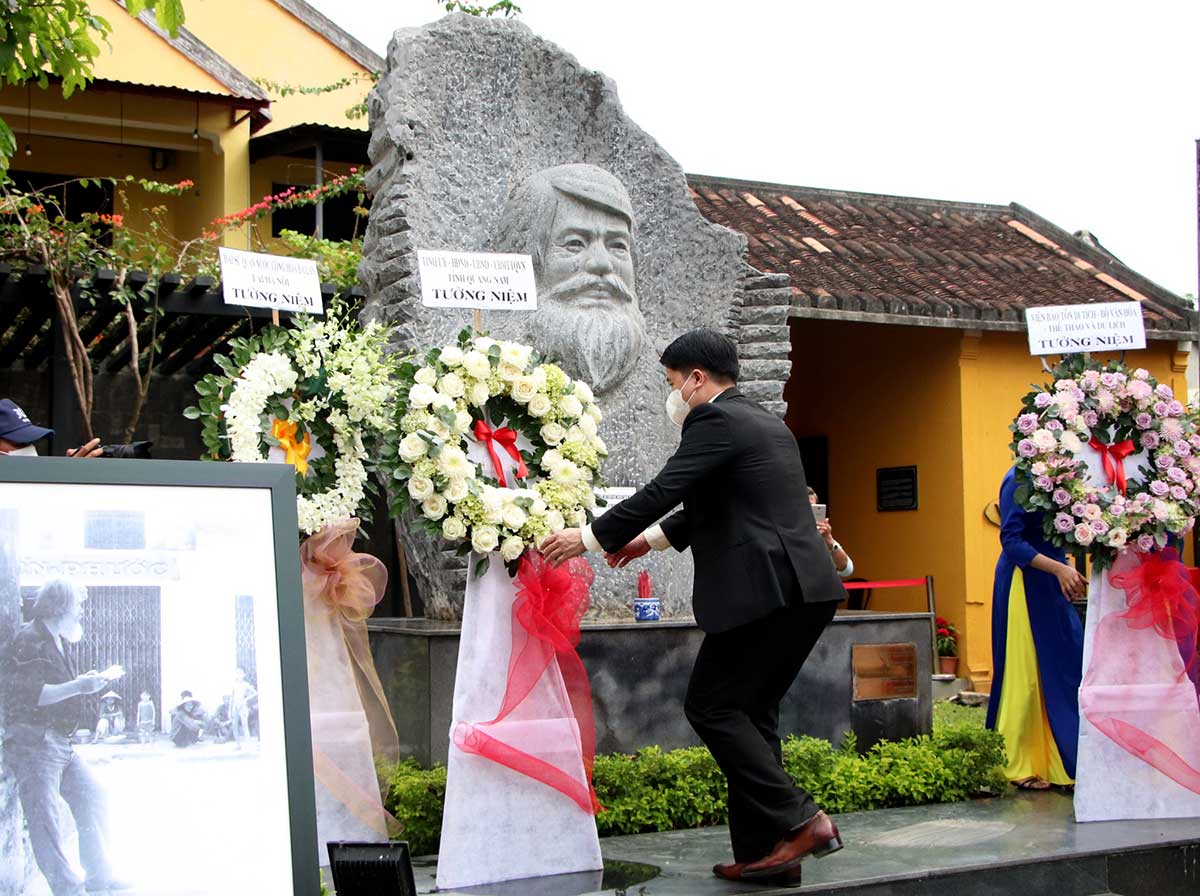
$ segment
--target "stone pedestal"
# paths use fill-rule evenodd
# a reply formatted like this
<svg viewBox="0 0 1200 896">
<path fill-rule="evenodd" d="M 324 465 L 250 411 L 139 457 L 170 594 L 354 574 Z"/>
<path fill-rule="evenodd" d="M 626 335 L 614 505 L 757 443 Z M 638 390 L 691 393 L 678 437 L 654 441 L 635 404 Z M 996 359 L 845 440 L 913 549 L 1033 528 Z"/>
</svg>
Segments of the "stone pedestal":
<svg viewBox="0 0 1200 896">
<path fill-rule="evenodd" d="M 781 706 L 781 732 L 812 735 L 838 743 L 847 731 L 854 733 L 862 750 L 881 739 L 895 739 L 930 733 L 932 725 L 930 620 L 928 615 L 850 611 L 839 613 L 820 641 Z M 691 622 L 672 621 L 655 623 L 585 624 L 579 651 L 590 677 L 595 717 L 597 753 L 632 752 L 651 744 L 671 749 L 700 743 L 684 717 L 682 706 L 690 669 L 704 634 Z M 368 623 L 373 656 L 396 722 L 402 753 L 426 765 L 446 762 L 460 630 L 459 623 L 405 619 L 373 619 Z M 856 644 L 915 644 L 917 698 L 854 701 L 853 695 L 852 647 Z"/>
</svg>

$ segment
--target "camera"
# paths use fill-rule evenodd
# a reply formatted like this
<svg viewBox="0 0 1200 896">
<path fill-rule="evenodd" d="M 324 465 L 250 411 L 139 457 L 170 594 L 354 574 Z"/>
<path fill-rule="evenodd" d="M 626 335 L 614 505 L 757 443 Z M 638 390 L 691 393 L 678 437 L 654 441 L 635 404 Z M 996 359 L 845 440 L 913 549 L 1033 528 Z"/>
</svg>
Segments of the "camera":
<svg viewBox="0 0 1200 896">
<path fill-rule="evenodd" d="M 151 459 L 150 449 L 154 443 L 150 441 L 137 441 L 133 443 L 109 445 L 101 445 L 102 452 L 101 457 L 123 459 Z"/>
</svg>

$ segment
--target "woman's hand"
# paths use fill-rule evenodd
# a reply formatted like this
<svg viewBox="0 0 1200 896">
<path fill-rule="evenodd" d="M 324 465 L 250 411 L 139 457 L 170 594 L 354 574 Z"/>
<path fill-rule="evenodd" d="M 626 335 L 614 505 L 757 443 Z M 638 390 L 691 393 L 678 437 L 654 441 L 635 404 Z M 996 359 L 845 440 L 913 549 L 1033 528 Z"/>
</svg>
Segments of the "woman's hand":
<svg viewBox="0 0 1200 896">
<path fill-rule="evenodd" d="M 832 550 L 835 539 L 832 534 L 831 524 L 829 520 L 825 519 L 816 522 L 818 532 L 821 536 L 829 549 Z"/>
<path fill-rule="evenodd" d="M 1082 599 L 1086 594 L 1088 585 L 1086 579 L 1072 565 L 1065 563 L 1058 563 L 1054 573 L 1065 598 L 1069 600 Z"/>
</svg>

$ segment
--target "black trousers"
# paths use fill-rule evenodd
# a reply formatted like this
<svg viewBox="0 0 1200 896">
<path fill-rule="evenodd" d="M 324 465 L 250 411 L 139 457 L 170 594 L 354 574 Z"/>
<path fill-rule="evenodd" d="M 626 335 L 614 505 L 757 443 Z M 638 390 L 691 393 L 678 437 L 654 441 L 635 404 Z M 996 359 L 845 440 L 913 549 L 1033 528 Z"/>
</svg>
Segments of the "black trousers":
<svg viewBox="0 0 1200 896">
<path fill-rule="evenodd" d="M 691 725 L 710 750 L 727 779 L 730 834 L 735 862 L 753 862 L 766 856 L 781 838 L 820 811 L 809 794 L 796 785 L 782 766 L 781 740 L 778 733 L 779 705 L 823 631 L 835 614 L 836 602 L 799 603 L 729 631 L 705 636 L 694 664 L 685 701 L 685 712 Z"/>
</svg>

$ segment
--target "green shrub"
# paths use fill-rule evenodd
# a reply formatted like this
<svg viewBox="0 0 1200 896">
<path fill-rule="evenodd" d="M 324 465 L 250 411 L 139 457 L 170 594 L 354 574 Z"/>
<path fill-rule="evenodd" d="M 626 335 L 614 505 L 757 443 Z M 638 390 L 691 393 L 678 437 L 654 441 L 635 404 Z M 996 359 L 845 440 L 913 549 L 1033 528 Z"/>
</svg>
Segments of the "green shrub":
<svg viewBox="0 0 1200 896">
<path fill-rule="evenodd" d="M 860 756 L 852 735 L 838 749 L 823 739 L 790 736 L 783 744 L 784 766 L 799 785 L 812 793 L 817 803 L 832 813 L 965 800 L 977 795 L 1005 793 L 1006 782 L 1000 770 L 1005 762 L 1003 736 L 970 723 L 939 726 L 933 735 L 879 743 Z M 727 824 L 726 781 L 706 747 L 696 747 L 667 751 L 651 746 L 633 755 L 618 754 L 595 757 L 594 784 L 604 810 L 596 819 L 601 837 Z M 390 784 L 386 807 L 402 824 L 414 856 L 437 852 L 446 782 L 446 768 L 422 769 L 411 759 L 387 770 Z"/>
</svg>

